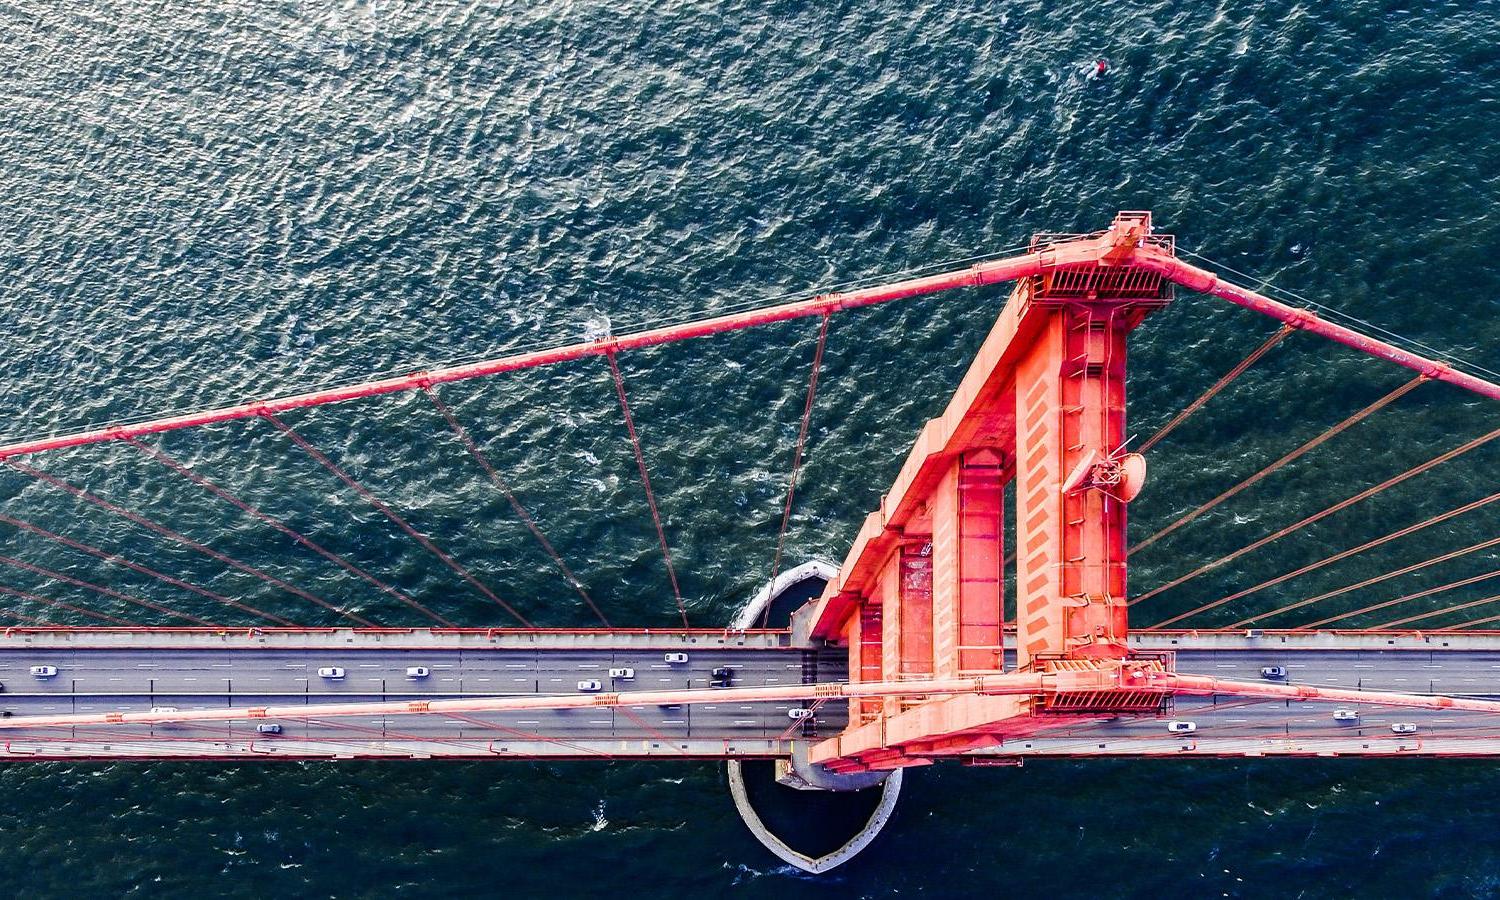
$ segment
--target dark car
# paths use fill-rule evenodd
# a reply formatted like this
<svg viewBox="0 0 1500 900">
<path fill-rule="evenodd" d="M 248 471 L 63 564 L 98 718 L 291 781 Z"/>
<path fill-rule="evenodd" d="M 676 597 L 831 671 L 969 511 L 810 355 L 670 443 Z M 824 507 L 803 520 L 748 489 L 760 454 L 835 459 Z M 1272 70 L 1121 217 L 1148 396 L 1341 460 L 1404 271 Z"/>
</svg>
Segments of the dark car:
<svg viewBox="0 0 1500 900">
<path fill-rule="evenodd" d="M 711 687 L 730 687 L 732 680 L 732 669 L 728 667 L 717 667 L 712 670 L 710 682 Z"/>
</svg>

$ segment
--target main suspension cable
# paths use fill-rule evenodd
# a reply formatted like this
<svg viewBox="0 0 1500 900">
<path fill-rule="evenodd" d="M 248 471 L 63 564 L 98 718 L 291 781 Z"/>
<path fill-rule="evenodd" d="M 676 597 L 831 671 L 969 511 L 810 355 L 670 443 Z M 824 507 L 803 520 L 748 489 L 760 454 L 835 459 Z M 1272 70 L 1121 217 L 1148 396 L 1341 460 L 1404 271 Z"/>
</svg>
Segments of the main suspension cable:
<svg viewBox="0 0 1500 900">
<path fill-rule="evenodd" d="M 1126 553 L 1133 554 L 1163 538 L 1251 486 L 1394 402 L 1427 380 L 1426 376 L 1419 375 L 1414 378 L 1268 465 L 1131 547 Z"/>
<path fill-rule="evenodd" d="M 1253 365 L 1288 335 L 1296 330 L 1289 325 L 1283 326 L 1227 373 L 1218 380 L 1138 448 L 1137 452 L 1145 453 L 1153 447 Z"/>
<path fill-rule="evenodd" d="M 0 562 L 48 578 L 96 592 L 102 595 L 163 614 L 186 620 L 198 625 L 209 627 L 221 627 L 212 622 L 170 608 L 154 602 L 122 593 L 106 586 L 78 579 L 60 572 L 11 557 L 0 555 Z"/>
<path fill-rule="evenodd" d="M 360 496 L 477 590 L 502 608 L 527 628 L 534 627 L 530 622 L 454 559 L 413 527 L 401 516 L 300 435 L 273 414 L 267 413 L 263 417 L 285 436 Z"/>
<path fill-rule="evenodd" d="M 611 372 L 627 430 L 631 440 L 638 468 L 663 555 L 666 568 L 684 629 L 689 627 L 687 612 L 671 558 L 670 552 L 639 439 L 628 402 L 624 382 L 618 364 L 616 352 L 611 351 L 605 355 Z"/>
<path fill-rule="evenodd" d="M 1243 589 L 1152 625 L 1143 630 L 1163 628 L 1183 620 L 1282 583 L 1291 579 L 1354 556 L 1365 551 L 1490 504 L 1500 499 L 1500 491 L 1473 502 L 1437 515 L 1311 563 L 1248 588 Z"/>
<path fill-rule="evenodd" d="M 1472 553 L 1500 545 L 1500 536 L 1412 564 L 1292 603 L 1264 613 L 1260 613 L 1233 624 L 1230 628 L 1241 628 L 1258 621 L 1278 615 L 1398 577 Z"/>
<path fill-rule="evenodd" d="M 292 528 L 282 521 L 268 514 L 187 467 L 158 448 L 151 447 L 134 438 L 124 438 L 126 443 L 254 518 L 269 525 L 305 547 L 367 582 L 435 622 L 446 627 L 456 627 L 454 623 L 434 612 L 407 594 L 379 579 L 342 556 L 331 551 Z"/>
<path fill-rule="evenodd" d="M 824 315 L 821 322 L 810 373 L 807 394 L 792 462 L 785 501 L 773 559 L 770 581 L 773 585 L 778 574 L 784 546 L 784 539 L 787 532 L 811 417 L 829 328 L 830 316 Z M 762 612 L 761 623 L 763 628 L 768 619 L 772 605 L 768 602 Z"/>
<path fill-rule="evenodd" d="M 486 474 L 492 483 L 504 496 L 517 516 L 542 546 L 567 581 L 585 602 L 605 627 L 611 627 L 610 623 L 592 598 L 580 579 L 576 576 L 541 530 L 533 518 L 516 497 L 509 484 L 499 473 L 450 409 L 437 395 L 432 386 L 425 386 L 421 389 L 442 415 L 451 431 L 464 445 L 471 456 Z"/>
<path fill-rule="evenodd" d="M 226 555 L 180 533 L 106 500 L 91 492 L 14 459 L 5 459 L 4 464 L 60 489 L 78 498 L 231 567 L 250 575 L 366 627 L 377 627 L 372 622 L 357 615 L 343 610 L 312 594 L 260 569 Z"/>
<path fill-rule="evenodd" d="M 1268 535 L 1242 548 L 1199 567 L 1152 590 L 1130 601 L 1129 605 L 1138 604 L 1258 549 L 1280 538 L 1362 501 L 1393 486 L 1425 472 L 1489 442 L 1500 436 L 1499 427 L 1374 486 Z"/>
</svg>

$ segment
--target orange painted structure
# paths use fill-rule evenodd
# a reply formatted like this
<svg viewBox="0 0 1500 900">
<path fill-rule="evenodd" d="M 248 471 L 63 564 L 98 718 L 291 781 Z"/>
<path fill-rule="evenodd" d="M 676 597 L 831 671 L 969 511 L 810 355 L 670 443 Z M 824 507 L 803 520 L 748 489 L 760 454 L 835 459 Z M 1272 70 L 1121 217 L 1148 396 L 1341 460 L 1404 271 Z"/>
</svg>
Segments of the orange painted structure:
<svg viewBox="0 0 1500 900">
<path fill-rule="evenodd" d="M 1126 513 L 1145 476 L 1145 461 L 1125 447 L 1125 383 L 1128 335 L 1149 313 L 1171 301 L 1173 280 L 1232 301 L 1485 396 L 1500 398 L 1498 386 L 1281 304 L 1176 260 L 1173 238 L 1153 232 L 1149 212 L 1121 212 L 1109 230 L 1093 235 L 1037 235 L 1031 246 L 1037 268 L 1021 278 L 944 413 L 926 424 L 879 509 L 867 517 L 836 579 L 797 615 L 799 634 L 849 647 L 851 679 L 879 684 L 909 683 L 910 693 L 855 699 L 847 732 L 814 746 L 810 758 L 840 772 L 913 766 L 1050 728 L 1116 716 L 1161 711 L 1174 693 L 1271 696 L 1266 687 L 1174 674 L 1171 654 L 1132 654 L 1128 645 Z M 1009 484 L 1015 495 L 1016 673 L 1002 676 L 1003 492 Z M 926 679 L 972 676 L 988 686 L 966 694 L 916 693 Z M 1041 677 L 1046 687 L 1033 693 L 998 691 L 1001 682 Z"/>
</svg>

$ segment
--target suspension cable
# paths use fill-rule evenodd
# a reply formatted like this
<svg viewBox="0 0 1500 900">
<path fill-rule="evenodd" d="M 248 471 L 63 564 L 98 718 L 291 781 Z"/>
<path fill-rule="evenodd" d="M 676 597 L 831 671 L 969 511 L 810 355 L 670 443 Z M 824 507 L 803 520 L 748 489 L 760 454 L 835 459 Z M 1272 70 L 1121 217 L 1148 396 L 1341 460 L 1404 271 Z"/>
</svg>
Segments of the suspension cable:
<svg viewBox="0 0 1500 900">
<path fill-rule="evenodd" d="M 1416 592 L 1327 618 L 1304 626 L 1308 630 L 1348 618 L 1387 608 L 1391 606 L 1483 581 L 1500 575 L 1500 568 L 1485 573 Z"/>
<path fill-rule="evenodd" d="M 1126 553 L 1131 554 L 1150 545 L 1185 525 L 1295 460 L 1397 400 L 1427 380 L 1427 376 L 1419 375 L 1293 450 L 1232 487 L 1194 509 L 1130 548 Z"/>
<path fill-rule="evenodd" d="M 1500 615 L 1489 616 L 1435 629 L 1435 631 L 1444 632 L 1500 621 Z M 1491 600 L 1500 599 L 1500 594 L 1490 598 Z"/>
<path fill-rule="evenodd" d="M 13 459 L 5 459 L 4 464 L 60 489 L 78 498 L 130 521 L 144 528 L 231 567 L 256 577 L 270 584 L 366 627 L 377 627 L 371 622 L 353 613 L 347 612 L 312 594 L 260 569 L 226 555 L 165 526 L 159 524 L 59 478 Z"/>
<path fill-rule="evenodd" d="M 1268 535 L 1242 548 L 1199 567 L 1148 592 L 1130 601 L 1128 606 L 1142 602 L 1262 547 L 1284 536 L 1338 512 L 1391 487 L 1472 450 L 1500 436 L 1499 427 L 1374 486 Z"/>
<path fill-rule="evenodd" d="M 1372 631 L 1379 630 L 1386 630 L 1440 615 L 1454 613 L 1491 603 L 1500 600 L 1500 594 L 1496 594 L 1454 606 L 1410 616 L 1364 629 Z"/>
<path fill-rule="evenodd" d="M 40 526 L 0 513 L 0 521 L 18 529 L 27 531 L 93 556 L 107 563 L 115 564 L 157 579 L 165 583 L 216 601 L 283 626 L 296 627 L 291 621 L 248 605 L 211 590 L 198 586 L 137 563 L 123 557 L 53 532 Z"/>
<path fill-rule="evenodd" d="M 135 623 L 129 621 L 64 602 L 55 600 L 30 592 L 6 586 L 0 586 L 0 594 L 8 595 L 46 605 L 64 609 L 84 616 L 124 627 L 134 627 Z M 40 623 L 36 620 L 7 610 L 6 614 L 11 615 L 19 619 Z"/>
<path fill-rule="evenodd" d="M 388 594 L 430 619 L 446 627 L 456 627 L 454 623 L 434 612 L 402 591 L 377 578 L 345 558 L 331 551 L 292 528 L 282 521 L 269 515 L 184 465 L 158 448 L 151 447 L 134 438 L 124 438 L 125 442 L 180 475 L 251 516 L 269 525 L 309 549 Z"/>
<path fill-rule="evenodd" d="M 1289 325 L 1283 326 L 1227 373 L 1217 381 L 1138 448 L 1137 452 L 1145 453 L 1258 361 L 1284 338 L 1296 330 Z"/>
<path fill-rule="evenodd" d="M 1298 601 L 1264 613 L 1260 613 L 1235 623 L 1229 627 L 1237 628 L 1327 599 L 1343 595 L 1362 588 L 1454 559 L 1468 554 L 1500 545 L 1500 536 L 1431 558 L 1379 575 Z"/>
<path fill-rule="evenodd" d="M 1228 595 L 1147 627 L 1143 631 L 1163 628 L 1180 621 L 1218 607 L 1307 573 L 1351 557 L 1368 550 L 1500 500 L 1500 491 L 1465 505 L 1445 512 L 1343 551 Z"/>
<path fill-rule="evenodd" d="M 8 556 L 0 555 L 0 563 L 23 569 L 42 576 L 79 587 L 163 614 L 186 620 L 198 625 L 209 627 L 221 627 L 214 623 L 170 608 L 151 601 L 131 596 L 105 586 L 75 578 L 57 571 L 36 565 Z"/>
<path fill-rule="evenodd" d="M 822 318 L 811 368 L 807 394 L 792 463 L 784 506 L 774 554 L 770 580 L 773 584 L 778 574 L 783 551 L 785 535 L 788 529 L 795 492 L 807 437 L 829 328 L 830 316 L 826 314 Z M 761 623 L 763 628 L 768 618 L 771 607 L 769 601 L 763 610 Z"/>
<path fill-rule="evenodd" d="M 422 387 L 423 393 L 428 397 L 445 419 L 450 430 L 465 446 L 472 457 L 487 475 L 492 483 L 504 496 L 517 516 L 542 546 L 567 581 L 586 603 L 605 627 L 611 627 L 608 620 L 596 604 L 579 578 L 575 575 L 523 505 L 519 501 L 507 482 L 498 472 L 451 410 L 437 395 L 431 385 Z"/>
<path fill-rule="evenodd" d="M 671 558 L 670 552 L 639 439 L 628 402 L 624 382 L 618 365 L 617 354 L 612 350 L 605 354 L 610 368 L 628 434 L 631 440 L 638 468 L 663 555 L 667 572 L 684 628 L 689 627 L 686 609 Z"/>
<path fill-rule="evenodd" d="M 354 491 L 477 590 L 502 608 L 528 629 L 535 626 L 453 558 L 439 548 L 429 539 L 414 528 L 401 516 L 300 435 L 273 414 L 265 413 L 264 418 L 295 444 L 311 456 L 347 486 Z"/>
</svg>

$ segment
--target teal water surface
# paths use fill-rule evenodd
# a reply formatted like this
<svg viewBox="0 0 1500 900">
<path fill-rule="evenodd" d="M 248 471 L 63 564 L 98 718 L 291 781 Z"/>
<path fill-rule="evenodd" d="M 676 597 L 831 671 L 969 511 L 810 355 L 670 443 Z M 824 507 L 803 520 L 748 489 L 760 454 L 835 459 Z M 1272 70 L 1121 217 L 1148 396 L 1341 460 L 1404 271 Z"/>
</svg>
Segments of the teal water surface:
<svg viewBox="0 0 1500 900">
<path fill-rule="evenodd" d="M 634 327 L 1016 246 L 1036 230 L 1094 230 L 1120 209 L 1149 208 L 1185 247 L 1481 365 L 1499 369 L 1500 3 L 1293 2 L 717 3 L 53 2 L 0 7 L 0 275 L 7 291 L 0 337 L 0 432 L 16 437 L 285 392 Z M 1500 881 L 1500 776 L 1488 761 L 1037 762 L 1022 769 L 916 771 L 895 820 L 871 853 L 826 879 L 807 879 L 776 864 L 736 820 L 719 768 L 710 764 L 11 765 L 0 769 L 0 866 L 17 896 L 808 896 L 1493 896 Z M 691 616 L 722 624 L 768 575 L 817 323 L 800 322 L 628 355 L 621 360 Z M 605 365 L 595 360 L 441 389 L 614 622 L 667 625 L 676 614 Z M 939 411 L 1005 297 L 991 288 L 855 312 L 834 319 L 788 547 L 791 558 L 840 557 L 926 419 Z M 540 625 L 585 625 L 593 619 L 422 398 L 389 397 L 285 417 Z M 1152 482 L 1132 509 L 1137 539 L 1402 383 L 1409 374 L 1297 334 L 1152 453 Z M 1131 572 L 1138 593 L 1495 426 L 1490 405 L 1431 384 L 1137 557 Z M 239 423 L 161 437 L 159 446 L 460 622 L 501 625 L 506 616 L 263 424 Z M 35 463 L 383 623 L 417 624 L 406 609 L 121 446 L 39 456 Z M 1496 451 L 1487 447 L 1135 609 L 1142 626 L 1494 490 Z M 1147 435 L 1272 332 L 1266 320 L 1185 294 L 1132 340 L 1131 430 Z M 319 610 L 11 473 L 0 478 L 2 509 L 301 621 L 326 624 Z M 1201 618 L 1217 625 L 1491 536 L 1497 517 L 1482 511 Z M 0 551 L 214 616 L 213 606 L 6 527 Z M 1478 553 L 1330 601 L 1330 614 L 1498 568 L 1495 554 Z M 0 583 L 116 613 L 124 605 L 9 569 Z M 1496 592 L 1484 581 L 1404 606 L 1413 613 Z M 21 600 L 4 608 L 68 622 Z"/>
</svg>

